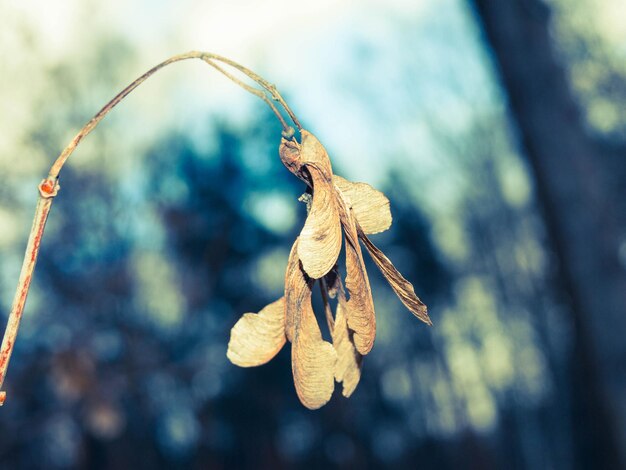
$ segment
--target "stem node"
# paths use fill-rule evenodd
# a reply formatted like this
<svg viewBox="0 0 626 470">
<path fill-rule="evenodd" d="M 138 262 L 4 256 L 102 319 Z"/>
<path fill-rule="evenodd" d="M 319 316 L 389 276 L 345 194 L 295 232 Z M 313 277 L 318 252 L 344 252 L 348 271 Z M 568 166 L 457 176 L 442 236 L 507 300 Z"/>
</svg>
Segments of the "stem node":
<svg viewBox="0 0 626 470">
<path fill-rule="evenodd" d="M 56 197 L 60 189 L 60 185 L 58 183 L 56 179 L 52 179 L 48 178 L 43 180 L 38 187 L 39 192 L 42 197 L 47 199 Z"/>
</svg>

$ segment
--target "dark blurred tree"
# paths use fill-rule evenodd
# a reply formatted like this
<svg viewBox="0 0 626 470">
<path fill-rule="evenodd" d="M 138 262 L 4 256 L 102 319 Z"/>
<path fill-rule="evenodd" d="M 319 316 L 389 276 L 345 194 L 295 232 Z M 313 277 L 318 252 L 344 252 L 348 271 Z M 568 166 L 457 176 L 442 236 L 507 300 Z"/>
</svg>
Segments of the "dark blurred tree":
<svg viewBox="0 0 626 470">
<path fill-rule="evenodd" d="M 558 263 L 558 273 L 570 304 L 575 341 L 570 367 L 572 387 L 576 395 L 572 411 L 576 426 L 578 465 L 588 467 L 594 464 L 604 468 L 619 468 L 626 442 L 617 435 L 626 436 L 626 410 L 623 394 L 626 383 L 626 343 L 623 339 L 626 323 L 626 271 L 619 261 L 618 254 L 625 227 L 616 202 L 620 182 L 615 180 L 615 157 L 587 133 L 564 71 L 555 52 L 550 27 L 550 8 L 541 0 L 472 0 L 473 5 L 498 68 L 509 102 L 512 118 L 518 127 L 521 147 L 531 163 L 538 195 Z"/>
</svg>

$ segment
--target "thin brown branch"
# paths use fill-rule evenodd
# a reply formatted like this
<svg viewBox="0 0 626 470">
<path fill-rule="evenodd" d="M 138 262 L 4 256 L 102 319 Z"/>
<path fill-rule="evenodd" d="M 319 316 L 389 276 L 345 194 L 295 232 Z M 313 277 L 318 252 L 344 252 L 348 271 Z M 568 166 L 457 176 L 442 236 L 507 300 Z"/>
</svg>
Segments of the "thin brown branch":
<svg viewBox="0 0 626 470">
<path fill-rule="evenodd" d="M 53 200 L 59 189 L 58 180 L 60 172 L 70 156 L 85 137 L 92 132 L 107 114 L 135 89 L 159 70 L 170 64 L 189 59 L 201 59 L 222 73 L 239 86 L 258 97 L 268 104 L 283 126 L 283 137 L 290 139 L 295 131 L 285 121 L 282 115 L 263 90 L 254 88 L 235 77 L 213 61 L 218 61 L 238 70 L 260 85 L 264 89 L 282 106 L 297 127 L 301 129 L 300 123 L 275 87 L 252 71 L 229 59 L 206 52 L 192 51 L 187 53 L 174 56 L 164 61 L 152 68 L 132 82 L 95 114 L 75 136 L 57 158 L 50 169 L 48 177 L 39 186 L 39 198 L 14 299 L 0 350 L 0 388 L 2 387 L 16 338 L 28 294 L 48 216 Z M 4 402 L 7 393 L 0 390 L 0 407 Z"/>
<path fill-rule="evenodd" d="M 275 86 L 249 69 L 227 58 L 214 54 L 206 54 L 205 52 L 204 56 L 210 59 L 218 60 L 240 71 L 258 83 L 270 93 L 275 101 L 279 102 L 285 110 L 299 130 L 303 129 L 299 121 L 293 112 L 278 91 Z"/>
<path fill-rule="evenodd" d="M 17 288 L 9 316 L 7 325 L 0 350 L 0 387 L 2 386 L 15 342 L 37 259 L 46 223 L 53 199 L 60 188 L 56 181 L 44 180 L 39 187 L 39 197 L 20 275 Z M 3 390 L 0 394 L 0 407 L 4 402 L 6 394 Z"/>
<path fill-rule="evenodd" d="M 62 168 L 69 157 L 74 151 L 83 138 L 89 134 L 112 109 L 117 105 L 129 94 L 156 72 L 170 64 L 190 59 L 202 59 L 217 69 L 241 87 L 264 100 L 278 117 L 282 125 L 285 135 L 294 135 L 278 111 L 261 91 L 257 90 L 242 82 L 213 63 L 212 59 L 222 62 L 240 71 L 266 89 L 276 101 L 280 103 L 297 127 L 301 130 L 301 125 L 296 117 L 275 87 L 258 75 L 245 67 L 231 60 L 215 54 L 198 51 L 192 51 L 187 53 L 174 56 L 164 61 L 152 68 L 132 82 L 102 108 L 76 135 L 63 151 L 54 163 L 49 173 L 49 180 L 57 179 Z"/>
<path fill-rule="evenodd" d="M 217 70 L 238 85 L 250 93 L 260 98 L 270 107 L 281 123 L 283 127 L 283 136 L 288 139 L 292 137 L 294 133 L 294 131 L 285 121 L 283 117 L 273 103 L 269 100 L 267 96 L 263 91 L 250 86 L 231 74 L 207 57 L 201 58 L 208 64 Z"/>
</svg>

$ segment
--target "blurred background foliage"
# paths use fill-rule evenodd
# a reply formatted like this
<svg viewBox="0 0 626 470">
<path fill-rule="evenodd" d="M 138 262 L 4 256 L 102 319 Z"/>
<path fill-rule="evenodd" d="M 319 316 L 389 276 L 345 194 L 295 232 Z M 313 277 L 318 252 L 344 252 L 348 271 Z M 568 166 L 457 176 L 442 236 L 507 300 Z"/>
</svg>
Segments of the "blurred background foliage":
<svg viewBox="0 0 626 470">
<path fill-rule="evenodd" d="M 350 401 L 337 394 L 325 408 L 311 413 L 300 405 L 293 388 L 288 347 L 266 367 L 240 370 L 225 359 L 229 330 L 243 312 L 256 311 L 281 295 L 288 252 L 304 221 L 305 207 L 296 200 L 305 187 L 282 167 L 277 154 L 281 128 L 265 107 L 202 64 L 181 64 L 158 74 L 129 98 L 82 144 L 64 171 L 7 381 L 8 400 L 0 416 L 0 463 L 3 468 L 556 468 L 620 468 L 626 446 L 626 353 L 620 343 L 626 324 L 626 163 L 626 14 L 620 1 L 458 0 L 323 2 L 297 8 L 281 0 L 265 8 L 243 0 L 225 5 L 186 0 L 177 3 L 137 1 L 130 5 L 64 0 L 51 5 L 36 1 L 0 3 L 0 166 L 4 178 L 0 190 L 0 306 L 9 312 L 39 181 L 58 152 L 91 115 L 129 81 L 165 56 L 190 49 L 210 50 L 238 60 L 277 84 L 305 125 L 326 144 L 338 174 L 373 184 L 391 197 L 394 226 L 374 239 L 427 302 L 435 327 L 419 324 L 404 308 L 375 269 L 369 266 L 379 326 L 376 346 L 365 362 L 362 381 Z"/>
</svg>

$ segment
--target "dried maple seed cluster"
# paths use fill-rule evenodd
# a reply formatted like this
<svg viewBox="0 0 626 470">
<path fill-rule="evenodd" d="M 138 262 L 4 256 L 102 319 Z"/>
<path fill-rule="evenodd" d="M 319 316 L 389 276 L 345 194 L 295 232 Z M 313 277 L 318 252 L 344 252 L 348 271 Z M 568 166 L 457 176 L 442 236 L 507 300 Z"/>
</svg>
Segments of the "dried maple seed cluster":
<svg viewBox="0 0 626 470">
<path fill-rule="evenodd" d="M 292 343 L 292 369 L 295 387 L 300 400 L 307 408 L 316 409 L 326 404 L 333 393 L 335 380 L 343 384 L 343 395 L 349 397 L 358 385 L 363 357 L 372 349 L 376 331 L 376 321 L 371 291 L 359 239 L 402 302 L 417 318 L 430 325 L 426 307 L 415 294 L 413 287 L 396 269 L 387 257 L 366 236 L 387 230 L 392 224 L 389 201 L 384 194 L 365 183 L 353 183 L 333 174 L 328 154 L 316 137 L 301 129 L 301 143 L 283 138 L 279 150 L 281 159 L 288 169 L 307 184 L 311 193 L 308 216 L 300 235 L 293 244 L 286 269 L 284 296 L 262 309 L 258 314 L 246 313 L 232 328 L 227 357 L 236 365 L 247 367 L 262 365 L 272 359 L 288 341 Z M 325 312 L 333 344 L 323 340 L 312 305 L 312 290 L 316 281 L 320 283 Z M 345 290 L 336 264 L 343 244 L 345 238 Z M 328 298 L 337 299 L 334 318 Z"/>
<path fill-rule="evenodd" d="M 271 109 L 283 127 L 279 156 L 287 168 L 308 185 L 308 191 L 305 197 L 309 210 L 307 220 L 291 251 L 286 271 L 284 296 L 255 314 L 245 314 L 232 329 L 227 355 L 233 363 L 245 367 L 261 365 L 272 359 L 289 339 L 292 344 L 292 369 L 297 395 L 306 407 L 316 409 L 328 402 L 334 389 L 334 381 L 343 383 L 343 394 L 350 397 L 359 382 L 362 359 L 372 349 L 375 337 L 376 323 L 371 291 L 361 252 L 360 240 L 397 294 L 410 311 L 423 321 L 430 324 L 425 306 L 414 293 L 413 287 L 395 268 L 385 255 L 373 245 L 366 235 L 386 231 L 392 222 L 388 199 L 381 193 L 365 183 L 353 183 L 333 174 L 329 157 L 321 143 L 311 134 L 303 129 L 298 119 L 274 86 L 247 68 L 225 57 L 203 51 L 191 51 L 170 58 L 158 64 L 132 82 L 112 99 L 83 126 L 54 162 L 47 177 L 39 186 L 39 198 L 15 295 L 0 348 L 0 388 L 3 383 L 17 335 L 51 205 L 60 188 L 58 181 L 61 170 L 79 144 L 115 106 L 152 75 L 168 65 L 188 59 L 200 59 L 249 92 L 263 100 Z M 312 290 L 316 281 L 320 284 L 326 317 L 333 344 L 323 340 L 312 306 Z M 346 273 L 344 290 L 337 263 L 342 243 L 345 238 Z M 224 66 L 239 71 L 259 86 L 250 86 L 231 74 Z M 275 101 L 301 132 L 301 144 L 294 137 L 294 129 L 286 122 Z M 337 299 L 334 318 L 328 298 Z M 6 393 L 0 390 L 0 406 L 4 401 Z"/>
</svg>

